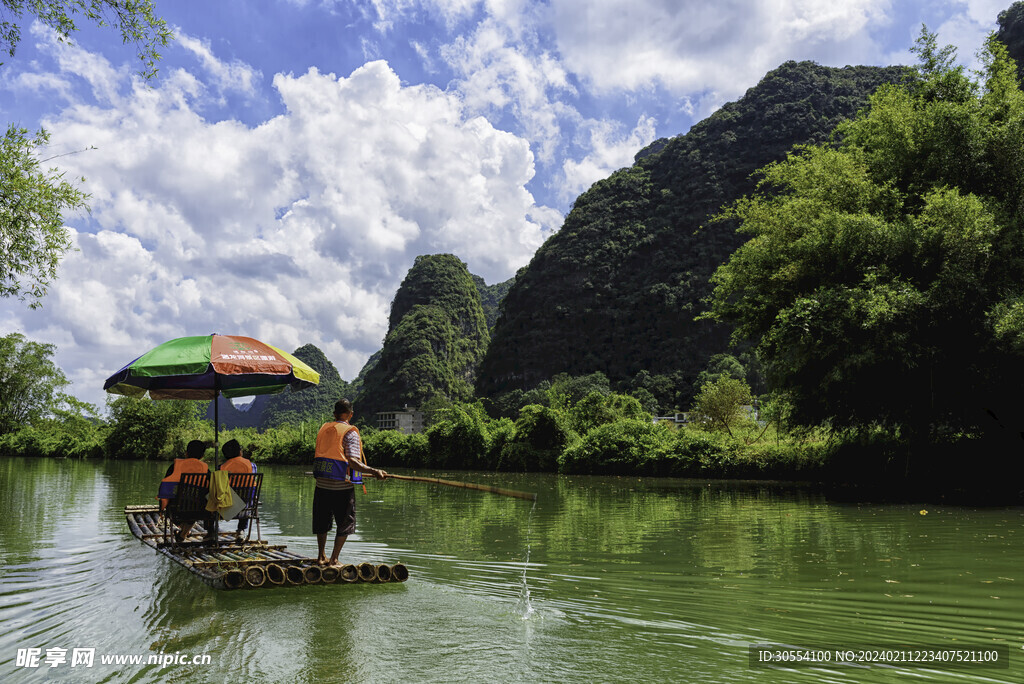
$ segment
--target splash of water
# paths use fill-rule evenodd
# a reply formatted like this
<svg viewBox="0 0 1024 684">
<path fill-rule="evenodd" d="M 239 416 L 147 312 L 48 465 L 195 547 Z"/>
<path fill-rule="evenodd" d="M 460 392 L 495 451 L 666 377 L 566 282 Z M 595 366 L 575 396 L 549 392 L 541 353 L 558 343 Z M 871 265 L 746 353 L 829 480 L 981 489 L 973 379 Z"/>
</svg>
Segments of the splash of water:
<svg viewBox="0 0 1024 684">
<path fill-rule="evenodd" d="M 518 607 L 518 612 L 523 620 L 528 620 L 535 610 L 531 602 L 531 597 L 527 577 L 527 573 L 530 561 L 532 521 L 533 514 L 536 507 L 536 498 L 529 512 L 526 539 L 527 543 L 519 596 Z"/>
</svg>

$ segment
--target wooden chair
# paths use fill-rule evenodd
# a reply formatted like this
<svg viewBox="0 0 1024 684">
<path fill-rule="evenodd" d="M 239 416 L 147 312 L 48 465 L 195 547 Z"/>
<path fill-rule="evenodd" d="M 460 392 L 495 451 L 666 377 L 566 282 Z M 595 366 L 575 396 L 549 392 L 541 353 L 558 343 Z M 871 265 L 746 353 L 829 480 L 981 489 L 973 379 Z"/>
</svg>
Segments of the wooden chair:
<svg viewBox="0 0 1024 684">
<path fill-rule="evenodd" d="M 257 528 L 257 541 L 261 541 L 261 534 L 258 509 L 263 473 L 229 473 L 229 484 L 235 492 L 245 503 L 246 507 L 236 515 L 234 519 L 248 519 L 250 523 L 247 528 L 246 541 L 251 539 L 252 524 L 254 520 Z"/>
<path fill-rule="evenodd" d="M 186 473 L 181 476 L 175 495 L 169 502 L 164 514 L 164 538 L 169 538 L 171 534 L 171 522 L 180 525 L 202 521 L 208 534 L 216 530 L 216 515 L 206 510 L 209 493 L 209 473 Z M 229 473 L 229 485 L 247 505 L 233 519 L 247 518 L 251 521 L 255 520 L 257 528 L 257 541 L 262 540 L 258 514 L 259 498 L 262 482 L 262 473 Z M 245 540 L 249 541 L 251 537 L 251 526 L 249 524 Z"/>
</svg>

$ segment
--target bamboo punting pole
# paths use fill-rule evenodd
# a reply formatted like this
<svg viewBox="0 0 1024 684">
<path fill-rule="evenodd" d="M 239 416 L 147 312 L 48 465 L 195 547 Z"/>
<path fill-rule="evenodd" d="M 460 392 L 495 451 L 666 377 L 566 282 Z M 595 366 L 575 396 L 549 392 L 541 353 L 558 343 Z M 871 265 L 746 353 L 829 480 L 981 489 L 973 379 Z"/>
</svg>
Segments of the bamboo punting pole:
<svg viewBox="0 0 1024 684">
<path fill-rule="evenodd" d="M 472 483 L 417 476 L 407 476 L 388 473 L 387 479 L 396 479 L 400 480 L 418 482 L 438 484 L 447 486 L 477 490 L 529 500 L 536 501 L 537 497 L 536 493 L 525 492 L 521 491 Z M 314 474 L 310 471 L 306 471 L 306 475 L 311 476 Z"/>
<path fill-rule="evenodd" d="M 427 477 L 398 475 L 389 473 L 388 478 L 409 481 L 437 484 L 447 486 L 470 489 L 535 501 L 537 498 L 537 493 L 532 493 L 466 482 L 454 481 Z"/>
</svg>

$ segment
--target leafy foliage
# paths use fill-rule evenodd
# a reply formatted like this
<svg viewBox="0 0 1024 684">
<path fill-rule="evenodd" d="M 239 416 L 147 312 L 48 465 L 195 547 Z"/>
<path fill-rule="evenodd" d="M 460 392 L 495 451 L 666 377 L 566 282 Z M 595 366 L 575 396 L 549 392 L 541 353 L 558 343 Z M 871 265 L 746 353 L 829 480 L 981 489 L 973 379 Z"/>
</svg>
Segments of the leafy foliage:
<svg viewBox="0 0 1024 684">
<path fill-rule="evenodd" d="M 71 246 L 69 235 L 63 226 L 63 214 L 87 208 L 88 196 L 64 179 L 64 175 L 54 167 L 43 171 L 40 151 L 46 147 L 49 137 L 44 129 L 32 136 L 25 129 L 11 123 L 0 141 L 0 297 L 17 296 L 36 309 L 55 275 L 59 261 Z M 172 35 L 165 22 L 154 15 L 152 0 L 66 0 L 62 2 L 39 0 L 0 0 L 0 50 L 12 57 L 20 40 L 22 22 L 33 18 L 56 31 L 61 40 L 68 41 L 77 28 L 76 20 L 79 16 L 100 26 L 111 26 L 119 32 L 124 42 L 136 44 L 144 78 L 155 76 L 159 47 L 167 44 Z"/>
<path fill-rule="evenodd" d="M 54 30 L 62 41 L 69 42 L 78 28 L 76 21 L 79 17 L 100 26 L 109 26 L 119 32 L 124 43 L 136 45 L 138 56 L 143 65 L 141 74 L 146 78 L 150 78 L 156 74 L 155 64 L 160 58 L 159 49 L 167 44 L 174 37 L 165 21 L 155 15 L 152 0 L 64 0 L 60 2 L 41 0 L 0 0 L 0 50 L 11 56 L 15 55 L 16 48 L 21 39 L 21 25 L 26 14 Z"/>
<path fill-rule="evenodd" d="M 43 129 L 31 137 L 26 129 L 10 125 L 0 143 L 0 297 L 15 296 L 29 301 L 31 308 L 37 308 L 56 272 L 59 260 L 71 246 L 69 234 L 62 224 L 64 212 L 85 209 L 88 196 L 64 179 L 64 174 L 53 168 L 43 171 L 38 153 L 48 142 L 48 135 Z"/>
<path fill-rule="evenodd" d="M 731 426 L 742 417 L 742 406 L 752 404 L 750 388 L 744 381 L 723 374 L 715 380 L 705 383 L 696 397 L 693 410 L 694 416 L 697 420 L 706 420 L 714 427 L 718 427 L 723 429 L 732 437 Z"/>
<path fill-rule="evenodd" d="M 984 48 L 982 83 L 974 84 L 953 64 L 950 51 L 937 49 L 933 35 L 924 31 L 916 49 L 922 63 L 912 85 L 881 87 L 858 118 L 839 127 L 839 144 L 807 146 L 762 170 L 758 193 L 739 200 L 723 215 L 727 222 L 737 220 L 750 238 L 715 275 L 713 315 L 736 324 L 736 337 L 756 340 L 770 387 L 788 392 L 800 421 L 845 426 L 876 424 L 900 427 L 914 435 L 934 435 L 976 429 L 985 406 L 1019 406 L 1021 318 L 1017 312 L 1024 290 L 1024 98 L 1004 46 L 991 37 Z"/>
<path fill-rule="evenodd" d="M 0 435 L 16 431 L 25 426 L 38 423 L 45 418 L 54 416 L 57 412 L 68 407 L 69 401 L 79 404 L 61 391 L 70 384 L 61 369 L 52 362 L 51 358 L 57 348 L 53 345 L 35 342 L 27 339 L 19 333 L 10 333 L 0 339 Z"/>
<path fill-rule="evenodd" d="M 165 459 L 181 457 L 187 444 L 200 428 L 199 418 L 202 406 L 199 402 L 170 400 L 158 401 L 127 397 L 118 397 L 108 402 L 110 428 L 106 437 L 105 450 L 108 457 L 116 459 L 145 459 L 160 458 Z"/>
<path fill-rule="evenodd" d="M 649 421 L 630 419 L 600 425 L 587 434 L 585 438 L 565 451 L 559 459 L 560 469 L 567 472 L 595 474 L 631 474 L 639 472 L 649 472 L 648 464 L 665 460 L 670 451 L 674 435 L 663 426 L 653 424 Z"/>
<path fill-rule="evenodd" d="M 712 355 L 724 351 L 730 329 L 705 319 L 695 321 L 711 291 L 708 280 L 715 267 L 743 242 L 730 225 L 722 222 L 701 227 L 721 206 L 754 189 L 751 172 L 770 161 L 783 159 L 794 144 L 825 141 L 839 122 L 855 114 L 879 85 L 903 80 L 909 74 L 905 68 L 850 67 L 834 69 L 790 61 L 770 73 L 738 102 L 730 103 L 677 139 L 659 141 L 637 155 L 637 163 L 595 184 L 577 199 L 561 230 L 546 241 L 508 292 L 477 382 L 478 393 L 493 398 L 517 389 L 525 392 L 558 373 L 580 376 L 600 371 L 618 388 L 656 378 L 667 379 L 672 387 L 648 390 L 664 409 L 688 405 L 695 379 Z"/>
</svg>

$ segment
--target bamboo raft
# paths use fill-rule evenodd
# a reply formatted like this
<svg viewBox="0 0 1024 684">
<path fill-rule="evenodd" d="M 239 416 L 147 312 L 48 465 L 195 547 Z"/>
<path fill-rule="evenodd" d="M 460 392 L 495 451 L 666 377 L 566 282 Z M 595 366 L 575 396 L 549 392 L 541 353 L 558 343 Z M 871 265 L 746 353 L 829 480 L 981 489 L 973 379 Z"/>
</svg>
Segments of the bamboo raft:
<svg viewBox="0 0 1024 684">
<path fill-rule="evenodd" d="M 202 522 L 196 523 L 185 541 L 179 542 L 174 537 L 177 527 L 172 524 L 166 535 L 157 505 L 128 505 L 124 510 L 129 529 L 141 542 L 181 565 L 215 589 L 270 588 L 311 584 L 333 584 L 403 582 L 408 579 L 408 568 L 399 562 L 393 565 L 365 563 L 335 567 L 320 567 L 314 558 L 305 557 L 290 551 L 283 545 L 269 545 L 265 540 L 245 541 L 235 532 L 220 532 L 216 542 L 203 541 L 206 534 Z"/>
</svg>

